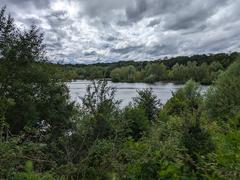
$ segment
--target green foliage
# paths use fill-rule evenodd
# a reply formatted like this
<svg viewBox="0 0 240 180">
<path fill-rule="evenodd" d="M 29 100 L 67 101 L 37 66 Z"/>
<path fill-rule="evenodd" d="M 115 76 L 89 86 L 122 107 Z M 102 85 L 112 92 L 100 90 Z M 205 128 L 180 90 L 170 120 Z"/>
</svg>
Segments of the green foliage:
<svg viewBox="0 0 240 180">
<path fill-rule="evenodd" d="M 25 172 L 19 173 L 16 174 L 13 179 L 16 180 L 53 180 L 55 179 L 52 175 L 47 173 L 41 174 L 35 173 L 33 170 L 33 165 L 31 161 L 27 161 L 25 167 Z"/>
<path fill-rule="evenodd" d="M 207 130 L 203 128 L 201 124 L 195 120 L 196 121 L 189 124 L 185 124 L 186 123 L 190 123 L 185 121 L 184 125 L 183 133 L 183 137 L 182 140 L 185 147 L 187 151 L 187 153 L 195 162 L 198 160 L 198 156 L 202 155 L 206 155 L 208 153 L 213 151 L 214 150 L 214 146 L 212 141 L 212 137 L 211 136 Z"/>
<path fill-rule="evenodd" d="M 124 119 L 128 122 L 129 134 L 133 139 L 137 140 L 142 137 L 143 133 L 147 130 L 149 125 L 149 121 L 145 113 L 145 110 L 141 108 L 127 107 L 124 112 Z"/>
<path fill-rule="evenodd" d="M 239 172 L 240 164 L 240 160 L 239 156 L 240 152 L 239 150 L 240 146 L 239 142 L 240 138 L 240 134 L 239 130 L 232 130 L 226 135 L 222 135 L 224 134 L 218 133 L 216 136 L 216 149 L 215 153 L 211 154 L 210 159 L 213 163 L 212 166 L 214 167 L 214 171 L 218 176 L 223 177 L 223 176 L 230 179 L 235 179 L 239 178 L 240 174 Z"/>
<path fill-rule="evenodd" d="M 58 138 L 65 135 L 72 127 L 71 117 L 74 112 L 74 106 L 69 100 L 69 94 L 62 75 L 55 66 L 45 63 L 43 37 L 36 27 L 33 26 L 29 31 L 21 31 L 15 27 L 13 19 L 9 16 L 5 16 L 5 9 L 1 9 L 0 20 L 1 25 L 0 32 L 0 53 L 0 119 L 0 135 L 1 165 L 1 176 L 7 179 L 12 176 L 14 172 L 18 172 L 22 170 L 21 164 L 24 164 L 27 159 L 33 160 L 36 164 L 39 171 L 44 171 L 49 170 L 55 166 L 56 155 L 50 153 L 55 151 L 51 149 L 52 144 L 58 144 Z M 49 146 L 45 147 L 47 143 Z M 45 160 L 49 158 L 51 160 Z M 58 149 L 57 151 L 62 151 Z"/>
<path fill-rule="evenodd" d="M 156 95 L 154 95 L 152 89 L 143 89 L 145 90 L 141 90 L 137 91 L 138 95 L 138 97 L 134 98 L 134 100 L 135 106 L 136 106 L 144 110 L 145 112 L 145 114 L 149 121 L 154 121 L 157 117 L 158 112 L 160 104 L 160 100 L 158 100 Z"/>
<path fill-rule="evenodd" d="M 144 80 L 145 82 L 150 83 L 151 83 L 162 80 L 166 80 L 168 75 L 167 68 L 164 64 L 160 63 L 162 64 L 153 63 L 155 64 L 149 64 L 145 67 L 145 71 L 146 77 Z"/>
<path fill-rule="evenodd" d="M 112 71 L 110 77 L 111 75 L 111 79 L 113 82 L 117 82 L 121 81 L 121 69 L 119 68 L 117 68 Z"/>
<path fill-rule="evenodd" d="M 69 124 L 68 120 L 71 114 L 72 104 L 68 101 L 69 97 L 67 88 L 57 74 L 56 70 L 47 64 L 44 63 L 44 52 L 43 35 L 39 32 L 37 28 L 33 26 L 29 31 L 21 31 L 16 28 L 13 19 L 5 16 L 5 9 L 2 9 L 0 14 L 1 16 L 1 31 L 0 35 L 1 40 L 0 47 L 1 56 L 0 67 L 0 93 L 1 99 L 8 99 L 15 103 L 5 108 L 4 116 L 5 122 L 9 125 L 9 129 L 12 134 L 19 134 L 26 127 L 36 127 L 43 123 L 49 126 L 49 131 L 53 131 L 57 134 L 61 133 L 60 128 Z"/>
<path fill-rule="evenodd" d="M 240 86 L 240 61 L 238 60 L 229 67 L 227 71 L 221 74 L 218 79 L 215 83 L 213 87 L 208 91 L 206 103 L 206 108 L 210 117 L 215 118 L 228 119 L 235 115 L 239 112 L 240 108 L 240 90 L 239 92 Z"/>
<path fill-rule="evenodd" d="M 175 63 L 171 68 L 163 64 L 165 63 L 159 63 L 155 62 L 153 63 L 149 63 L 143 68 L 136 69 L 134 66 L 118 67 L 112 70 L 110 77 L 113 82 L 140 82 L 153 83 L 159 81 L 171 81 L 181 83 L 183 83 L 191 79 L 202 84 L 211 84 L 217 77 L 224 68 L 222 64 L 218 61 L 214 61 L 208 64 L 207 62 L 203 62 L 200 64 L 197 63 L 197 61 L 189 61 L 185 64 L 181 64 Z"/>
<path fill-rule="evenodd" d="M 191 79 L 202 84 L 208 85 L 213 83 L 217 78 L 220 73 L 225 70 L 231 64 L 232 64 L 239 55 L 239 53 L 233 52 L 235 53 L 227 54 L 222 53 L 220 54 L 200 55 L 196 55 L 188 57 L 181 56 L 174 58 L 161 60 L 137 62 L 131 61 L 122 61 L 115 63 L 101 63 L 88 65 L 84 65 L 80 64 L 74 65 L 69 64 L 65 65 L 58 65 L 59 69 L 64 69 L 65 76 L 74 79 L 87 79 L 91 80 L 96 79 L 110 79 L 114 82 L 140 82 L 153 83 L 159 81 L 168 81 L 179 83 L 184 83 Z"/>
<path fill-rule="evenodd" d="M 112 71 L 111 72 L 110 76 L 112 81 L 115 82 L 123 81 L 128 82 L 134 82 L 136 78 L 135 79 L 136 74 L 136 70 L 134 66 L 126 66 L 128 67 L 117 68 Z"/>
<path fill-rule="evenodd" d="M 122 171 L 124 172 L 119 172 L 121 177 L 125 177 L 128 179 L 157 179 L 180 178 L 182 175 L 181 169 L 184 165 L 183 160 L 182 162 L 183 157 L 181 154 L 181 135 L 180 131 L 179 126 L 181 126 L 181 122 L 179 119 L 171 118 L 168 122 L 156 124 L 150 128 L 149 133 L 144 136 L 141 140 L 135 141 L 130 139 L 124 143 L 121 157 L 123 158 Z"/>
<path fill-rule="evenodd" d="M 86 90 L 88 90 L 87 91 L 84 97 L 82 98 L 83 108 L 90 113 L 94 115 L 98 113 L 107 114 L 110 112 L 114 111 L 118 106 L 120 102 L 115 100 L 114 99 L 114 98 L 116 91 L 115 89 L 109 86 L 108 87 L 107 81 L 104 81 L 100 80 L 98 81 L 93 81 L 92 85 L 89 85 Z"/>
<path fill-rule="evenodd" d="M 54 160 L 50 158 L 51 156 L 50 152 L 49 152 L 47 144 L 43 143 L 38 143 L 28 140 L 24 140 L 27 138 L 32 139 L 31 134 L 24 134 L 15 138 L 13 137 L 9 137 L 8 140 L 3 140 L 5 141 L 0 142 L 0 177 L 7 179 L 7 178 L 12 177 L 15 173 L 23 171 L 25 162 L 30 159 L 36 166 L 36 170 L 39 171 L 45 171 L 55 167 L 56 163 Z"/>
<path fill-rule="evenodd" d="M 88 111 L 88 116 L 91 123 L 88 125 L 92 127 L 92 134 L 94 138 L 103 138 L 107 136 L 112 133 L 113 133 L 113 127 L 111 122 L 114 121 L 117 115 L 120 101 L 115 100 L 114 95 L 115 97 L 115 89 L 112 88 L 107 85 L 107 81 L 102 81 L 98 80 L 100 81 L 93 81 L 92 85 L 88 86 L 86 95 L 82 98 L 82 103 L 83 107 L 82 107 L 87 113 Z"/>
<path fill-rule="evenodd" d="M 239 140 L 240 136 L 239 131 L 237 126 L 231 126 L 228 124 L 224 126 L 215 124 L 213 129 L 211 129 L 212 137 L 213 135 L 213 140 L 215 147 L 214 151 L 204 157 L 201 157 L 200 161 L 201 167 L 202 167 L 207 170 L 208 174 L 207 175 L 208 178 L 223 179 L 238 179 L 240 175 L 239 172 L 240 159 L 239 158 Z M 236 116 L 228 121 L 235 122 L 237 123 L 235 125 L 239 123 L 239 115 Z M 231 125 L 235 124 L 231 123 Z"/>
<path fill-rule="evenodd" d="M 186 166 L 191 170 L 194 176 L 202 177 L 203 173 L 204 173 L 200 167 L 199 163 L 200 161 L 199 157 L 205 156 L 214 151 L 214 145 L 211 134 L 209 133 L 208 129 L 203 126 L 204 121 L 202 113 L 203 99 L 200 92 L 198 84 L 193 81 L 188 81 L 183 88 L 179 89 L 167 103 L 164 107 L 163 112 L 165 112 L 169 115 L 173 116 L 180 117 L 182 122 L 182 126 L 180 126 L 181 142 L 184 149 L 183 153 L 185 157 L 185 162 Z"/>
<path fill-rule="evenodd" d="M 188 81 L 184 87 L 180 89 L 175 93 L 174 92 L 172 98 L 168 101 L 164 107 L 165 111 L 169 114 L 174 115 L 185 115 L 185 113 L 193 113 L 197 111 L 201 108 L 203 99 L 202 98 L 198 84 L 191 80 L 189 81 Z"/>
</svg>

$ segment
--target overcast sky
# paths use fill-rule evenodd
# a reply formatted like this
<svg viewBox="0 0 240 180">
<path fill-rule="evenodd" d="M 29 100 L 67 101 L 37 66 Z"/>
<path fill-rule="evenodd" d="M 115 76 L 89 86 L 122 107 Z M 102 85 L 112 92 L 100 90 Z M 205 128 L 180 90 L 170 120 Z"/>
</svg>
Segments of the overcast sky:
<svg viewBox="0 0 240 180">
<path fill-rule="evenodd" d="M 172 56 L 237 51 L 240 49 L 240 0 L 0 0 L 0 6 L 6 5 L 8 10 L 15 19 L 19 27 L 28 27 L 32 24 L 36 24 L 45 34 L 45 41 L 49 59 L 56 62 L 63 61 L 66 63 L 84 63 L 109 62 L 123 60 L 148 60 Z"/>
</svg>

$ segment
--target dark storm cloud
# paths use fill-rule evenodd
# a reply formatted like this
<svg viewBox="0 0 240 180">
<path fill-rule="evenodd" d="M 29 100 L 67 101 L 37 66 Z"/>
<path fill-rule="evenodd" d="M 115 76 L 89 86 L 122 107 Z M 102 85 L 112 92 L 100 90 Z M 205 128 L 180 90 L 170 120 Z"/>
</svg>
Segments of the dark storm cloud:
<svg viewBox="0 0 240 180">
<path fill-rule="evenodd" d="M 240 1 L 232 0 L 146 0 L 42 0 L 0 0 L 0 5 L 7 5 L 8 10 L 16 20 L 17 25 L 21 28 L 26 28 L 31 26 L 31 24 L 35 24 L 45 33 L 45 43 L 47 44 L 48 56 L 50 60 L 57 62 L 61 61 L 74 63 L 79 62 L 83 63 L 104 62 L 108 62 L 122 60 L 142 60 L 158 58 L 166 56 L 187 55 L 198 53 L 210 53 L 239 50 L 240 34 L 239 36 L 240 26 Z"/>
</svg>

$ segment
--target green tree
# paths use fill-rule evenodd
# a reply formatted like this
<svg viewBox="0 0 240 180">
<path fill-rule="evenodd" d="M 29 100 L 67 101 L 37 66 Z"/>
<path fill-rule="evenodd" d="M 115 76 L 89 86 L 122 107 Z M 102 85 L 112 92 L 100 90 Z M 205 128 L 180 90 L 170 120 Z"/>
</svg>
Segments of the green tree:
<svg viewBox="0 0 240 180">
<path fill-rule="evenodd" d="M 121 69 L 119 68 L 115 68 L 117 69 L 112 70 L 110 75 L 111 79 L 113 82 L 117 82 L 121 81 Z"/>
<path fill-rule="evenodd" d="M 175 81 L 181 82 L 185 82 L 187 78 L 186 79 L 187 72 L 186 74 L 185 66 L 183 65 L 179 65 L 177 62 L 172 68 L 171 77 L 172 75 L 172 80 Z"/>
<path fill-rule="evenodd" d="M 88 114 L 90 118 L 91 123 L 88 125 L 90 125 L 93 132 L 93 139 L 98 138 L 103 138 L 109 135 L 113 132 L 112 124 L 111 121 L 116 118 L 114 117 L 118 112 L 120 101 L 116 100 L 115 101 L 115 96 L 116 90 L 108 85 L 107 81 L 103 81 L 99 80 L 100 81 L 93 81 L 92 85 L 87 86 L 87 92 L 85 96 L 81 98 L 82 100 L 82 107 L 85 112 L 88 112 Z"/>
<path fill-rule="evenodd" d="M 112 81 L 116 82 L 123 81 L 130 82 L 134 82 L 135 80 L 136 68 L 133 66 L 132 65 L 128 66 L 119 68 L 116 68 L 112 70 L 110 76 L 112 80 Z"/>
<path fill-rule="evenodd" d="M 240 108 L 240 79 L 239 77 L 240 73 L 239 68 L 240 70 L 240 60 L 238 60 L 229 67 L 226 72 L 222 73 L 217 80 L 212 88 L 208 91 L 207 95 L 206 104 L 206 109 L 210 117 L 211 117 L 215 119 L 223 119 L 227 121 L 227 120 L 235 115 L 239 112 Z"/>
<path fill-rule="evenodd" d="M 43 36 L 34 25 L 29 31 L 21 31 L 17 29 L 11 16 L 6 17 L 4 7 L 0 14 L 0 22 L 1 26 L 0 33 L 0 50 L 1 54 L 0 61 L 0 98 L 11 99 L 14 103 L 14 105 L 7 107 L 5 114 L 5 123 L 6 121 L 12 134 L 17 134 L 21 131 L 23 131 L 25 127 L 35 127 L 44 128 L 40 126 L 44 124 L 45 127 L 49 127 L 47 130 L 57 136 L 65 130 L 70 127 L 70 123 L 69 119 L 71 115 L 73 107 L 69 100 L 68 90 L 60 76 L 56 76 L 56 71 L 45 62 L 44 51 L 45 53 L 45 46 L 43 43 Z"/>
<path fill-rule="evenodd" d="M 154 95 L 152 89 L 143 89 L 145 90 L 141 90 L 137 91 L 138 95 L 138 96 L 134 98 L 134 100 L 135 106 L 140 108 L 144 110 L 147 117 L 149 121 L 153 121 L 156 120 L 158 114 L 159 106 L 161 105 L 160 100 L 158 100 L 156 95 Z"/>
<path fill-rule="evenodd" d="M 145 73 L 146 75 L 145 82 L 151 82 L 149 83 L 155 82 L 160 80 L 164 80 L 166 79 L 168 74 L 167 71 L 166 67 L 163 63 L 159 64 L 157 63 L 153 63 L 155 64 L 148 64 L 145 68 Z"/>
<path fill-rule="evenodd" d="M 183 88 L 179 89 L 167 103 L 164 107 L 164 111 L 173 116 L 180 117 L 182 121 L 182 126 L 180 131 L 182 135 L 181 141 L 183 145 L 186 149 L 186 162 L 188 166 L 193 172 L 202 174 L 203 172 L 198 172 L 199 156 L 205 156 L 214 150 L 214 146 L 211 135 L 208 131 L 203 125 L 204 121 L 202 118 L 203 108 L 202 109 L 203 103 L 203 99 L 200 92 L 199 85 L 193 81 L 189 80 Z"/>
<path fill-rule="evenodd" d="M 129 129 L 129 134 L 133 139 L 137 140 L 142 137 L 142 136 L 146 130 L 147 130 L 149 126 L 149 122 L 147 117 L 146 117 L 144 109 L 136 107 L 134 107 L 128 106 L 130 107 L 126 107 L 126 108 L 124 111 L 124 119 L 128 122 L 127 129 Z"/>
<path fill-rule="evenodd" d="M 173 93 L 173 95 L 171 99 L 165 104 L 164 109 L 169 115 L 185 115 L 185 113 L 191 113 L 191 114 L 198 111 L 201 108 L 203 100 L 201 95 L 199 85 L 193 81 L 191 80 L 187 82 L 184 87 L 180 89 L 175 93 Z"/>
</svg>

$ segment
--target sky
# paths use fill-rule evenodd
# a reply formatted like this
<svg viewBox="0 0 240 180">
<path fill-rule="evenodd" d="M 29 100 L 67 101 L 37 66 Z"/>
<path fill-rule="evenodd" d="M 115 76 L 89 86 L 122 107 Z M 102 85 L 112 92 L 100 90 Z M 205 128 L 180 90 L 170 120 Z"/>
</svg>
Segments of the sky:
<svg viewBox="0 0 240 180">
<path fill-rule="evenodd" d="M 7 10 L 15 19 L 16 24 L 19 28 L 28 29 L 33 23 L 45 34 L 45 43 L 47 46 L 47 56 L 50 61 L 61 63 L 83 63 L 112 62 L 123 60 L 133 60 L 137 61 L 146 60 L 150 60 L 174 56 L 239 51 L 240 47 L 240 0 L 0 0 L 0 6 L 7 5 Z"/>
</svg>

